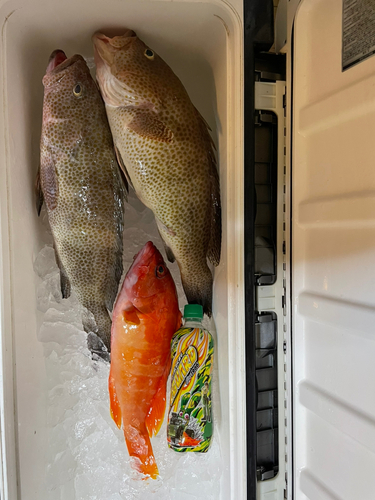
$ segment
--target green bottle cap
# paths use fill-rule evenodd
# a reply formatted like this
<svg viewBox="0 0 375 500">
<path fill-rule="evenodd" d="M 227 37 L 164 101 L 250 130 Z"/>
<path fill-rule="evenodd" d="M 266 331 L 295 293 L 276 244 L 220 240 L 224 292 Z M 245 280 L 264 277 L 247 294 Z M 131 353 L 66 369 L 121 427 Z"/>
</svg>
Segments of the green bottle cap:
<svg viewBox="0 0 375 500">
<path fill-rule="evenodd" d="M 188 318 L 203 319 L 203 308 L 201 305 L 197 304 L 186 304 L 184 308 L 184 318 Z"/>
</svg>

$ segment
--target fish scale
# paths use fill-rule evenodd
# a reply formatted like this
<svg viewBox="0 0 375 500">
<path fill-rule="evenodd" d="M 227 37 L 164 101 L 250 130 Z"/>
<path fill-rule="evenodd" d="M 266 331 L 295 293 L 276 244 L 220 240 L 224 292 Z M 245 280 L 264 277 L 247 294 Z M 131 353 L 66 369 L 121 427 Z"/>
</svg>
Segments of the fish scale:
<svg viewBox="0 0 375 500">
<path fill-rule="evenodd" d="M 221 241 L 221 215 L 219 182 L 213 144 L 206 123 L 193 105 L 183 85 L 167 64 L 153 51 L 146 46 L 132 31 L 128 30 L 124 36 L 111 39 L 99 33 L 93 36 L 98 81 L 106 107 L 106 111 L 121 165 L 139 197 L 153 212 L 170 261 L 177 260 L 185 293 L 189 302 L 202 304 L 206 313 L 211 314 L 212 306 L 212 275 L 207 263 L 207 258 L 215 265 L 219 264 Z"/>
<path fill-rule="evenodd" d="M 158 433 L 164 418 L 166 403 L 166 384 L 170 367 L 170 344 L 172 336 L 181 325 L 181 314 L 178 307 L 178 297 L 173 279 L 160 253 L 152 243 L 148 242 L 136 256 L 124 280 L 113 311 L 111 365 L 109 379 L 110 409 L 112 417 L 119 428 L 123 429 L 124 435 L 133 467 L 140 472 L 155 479 L 159 473 L 149 438 Z"/>
<path fill-rule="evenodd" d="M 77 55 L 64 60 L 54 68 L 54 61 L 62 59 L 62 51 L 53 52 L 43 83 L 45 88 L 43 110 L 43 121 L 41 139 L 41 158 L 38 185 L 38 211 L 44 198 L 54 241 L 58 264 L 61 272 L 61 286 L 64 298 L 68 296 L 72 287 L 82 305 L 94 316 L 95 323 L 88 313 L 83 319 L 85 330 L 97 332 L 109 351 L 111 322 L 107 309 L 112 309 L 122 272 L 124 190 L 113 148 L 113 143 L 103 103 L 96 85 L 83 58 Z M 92 351 L 99 347 L 99 354 L 105 356 L 100 350 L 100 346 L 91 344 Z M 74 92 L 78 87 L 82 92 L 77 97 Z"/>
</svg>

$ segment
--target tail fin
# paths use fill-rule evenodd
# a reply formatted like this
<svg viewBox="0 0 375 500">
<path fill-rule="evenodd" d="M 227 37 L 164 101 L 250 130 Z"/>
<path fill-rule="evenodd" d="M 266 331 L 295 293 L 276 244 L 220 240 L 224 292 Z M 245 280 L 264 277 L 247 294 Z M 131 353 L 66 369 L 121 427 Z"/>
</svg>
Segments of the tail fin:
<svg viewBox="0 0 375 500">
<path fill-rule="evenodd" d="M 211 272 L 206 262 L 200 267 L 199 272 L 195 271 L 195 272 L 187 270 L 181 270 L 182 284 L 189 304 L 198 304 L 202 305 L 204 313 L 211 317 L 212 313 L 212 292 L 213 280 Z"/>
<path fill-rule="evenodd" d="M 131 463 L 132 468 L 143 474 L 152 478 L 152 479 L 156 479 L 159 473 L 153 452 L 149 436 L 146 428 L 145 423 L 141 423 L 139 430 L 131 425 L 124 425 L 124 434 L 129 454 L 132 459 Z"/>
</svg>

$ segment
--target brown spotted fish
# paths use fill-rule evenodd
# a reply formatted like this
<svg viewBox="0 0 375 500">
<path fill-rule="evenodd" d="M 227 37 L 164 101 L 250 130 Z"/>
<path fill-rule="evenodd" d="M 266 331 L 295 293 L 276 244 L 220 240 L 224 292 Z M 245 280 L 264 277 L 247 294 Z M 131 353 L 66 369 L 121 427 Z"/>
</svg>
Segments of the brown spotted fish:
<svg viewBox="0 0 375 500">
<path fill-rule="evenodd" d="M 212 313 L 212 275 L 207 263 L 207 259 L 216 266 L 220 259 L 221 237 L 221 222 L 220 191 L 213 142 L 208 131 L 208 126 L 191 101 L 183 85 L 167 64 L 151 49 L 140 40 L 133 31 L 127 30 L 124 35 L 111 38 L 99 33 L 93 36 L 98 81 L 105 104 L 119 162 L 141 201 L 154 212 L 159 231 L 164 242 L 168 259 L 172 262 L 176 259 L 180 268 L 183 285 L 188 302 L 201 304 L 208 315 Z"/>
<path fill-rule="evenodd" d="M 72 288 L 80 301 L 94 317 L 96 326 L 88 314 L 84 319 L 85 330 L 97 333 L 109 351 L 110 344 L 111 320 L 108 311 L 112 309 L 122 272 L 124 190 L 120 172 L 114 153 L 113 143 L 103 103 L 98 89 L 83 58 L 79 54 L 67 59 L 63 51 L 55 51 L 51 56 L 43 81 L 44 89 L 43 120 L 41 138 L 41 156 L 37 184 L 38 195 L 37 206 L 39 214 L 44 199 L 54 239 L 57 261 L 60 269 L 62 297 L 68 297 Z M 92 334 L 89 338 L 89 347 L 103 356 L 100 343 L 93 340 Z"/>
</svg>

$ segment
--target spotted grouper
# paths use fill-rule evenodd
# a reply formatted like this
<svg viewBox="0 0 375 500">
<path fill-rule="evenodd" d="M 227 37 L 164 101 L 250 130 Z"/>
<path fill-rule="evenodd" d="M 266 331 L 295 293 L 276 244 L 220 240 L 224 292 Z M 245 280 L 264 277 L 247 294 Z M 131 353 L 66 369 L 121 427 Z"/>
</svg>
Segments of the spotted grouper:
<svg viewBox="0 0 375 500">
<path fill-rule="evenodd" d="M 207 124 L 192 103 L 182 83 L 165 62 L 139 39 L 133 31 L 127 30 L 124 35 L 110 38 L 100 33 L 93 35 L 97 77 L 106 108 L 119 162 L 132 186 L 143 203 L 153 211 L 170 262 L 177 260 L 180 269 L 183 286 L 188 302 L 201 304 L 208 315 L 212 313 L 212 276 L 206 258 L 217 267 L 220 259 L 221 239 L 221 219 L 220 190 L 213 142 L 209 133 Z"/>
<path fill-rule="evenodd" d="M 82 305 L 94 316 L 87 314 L 83 317 L 85 331 L 97 333 L 109 351 L 110 345 L 111 320 L 108 311 L 112 309 L 122 272 L 122 242 L 125 192 L 120 170 L 115 157 L 112 139 L 103 102 L 98 89 L 83 58 L 78 54 L 68 59 L 63 51 L 58 50 L 52 53 L 43 81 L 44 89 L 43 120 L 41 138 L 40 168 L 37 178 L 37 206 L 39 214 L 44 199 L 53 236 L 57 262 L 60 269 L 62 295 L 67 298 L 73 289 Z M 106 351 L 95 335 L 89 335 L 89 347 L 104 357 Z"/>
</svg>

